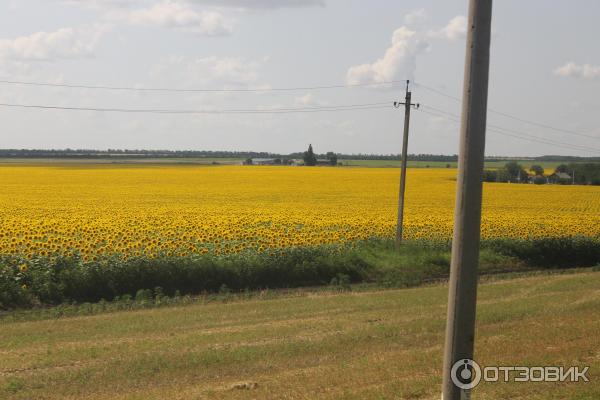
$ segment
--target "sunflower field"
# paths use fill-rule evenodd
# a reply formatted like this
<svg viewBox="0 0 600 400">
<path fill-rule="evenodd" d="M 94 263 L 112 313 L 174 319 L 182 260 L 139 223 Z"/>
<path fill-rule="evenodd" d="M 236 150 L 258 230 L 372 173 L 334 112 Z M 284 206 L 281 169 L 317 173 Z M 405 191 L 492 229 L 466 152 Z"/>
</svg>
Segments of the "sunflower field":
<svg viewBox="0 0 600 400">
<path fill-rule="evenodd" d="M 279 248 L 344 243 L 376 237 L 392 237 L 395 228 L 399 172 L 395 169 L 221 166 L 56 165 L 50 166 L 0 166 L 0 253 L 29 259 L 38 256 L 79 256 L 85 261 L 116 254 L 125 259 L 131 257 L 184 256 L 208 253 L 216 255 L 249 251 L 266 252 Z M 600 233 L 600 187 L 586 186 L 491 184 L 485 183 L 482 231 L 483 238 L 532 238 L 574 236 L 598 237 Z M 405 220 L 405 235 L 410 239 L 446 240 L 451 238 L 456 174 L 455 169 L 409 169 L 408 174 Z"/>
</svg>

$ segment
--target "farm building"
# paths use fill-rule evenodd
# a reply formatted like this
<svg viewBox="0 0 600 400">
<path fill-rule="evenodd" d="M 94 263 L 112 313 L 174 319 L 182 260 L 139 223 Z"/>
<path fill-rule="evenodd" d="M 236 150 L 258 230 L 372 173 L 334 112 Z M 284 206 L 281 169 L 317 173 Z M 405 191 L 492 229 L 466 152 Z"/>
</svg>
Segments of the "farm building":
<svg viewBox="0 0 600 400">
<path fill-rule="evenodd" d="M 253 158 L 251 164 L 254 165 L 275 165 L 278 163 L 276 163 L 274 158 Z"/>
<path fill-rule="evenodd" d="M 317 161 L 316 165 L 319 166 L 331 166 L 331 161 L 327 159 L 317 159 Z"/>
<path fill-rule="evenodd" d="M 548 177 L 550 183 L 569 183 L 573 180 L 572 179 L 571 175 L 568 174 L 563 172 L 556 172 L 554 173 Z"/>
</svg>

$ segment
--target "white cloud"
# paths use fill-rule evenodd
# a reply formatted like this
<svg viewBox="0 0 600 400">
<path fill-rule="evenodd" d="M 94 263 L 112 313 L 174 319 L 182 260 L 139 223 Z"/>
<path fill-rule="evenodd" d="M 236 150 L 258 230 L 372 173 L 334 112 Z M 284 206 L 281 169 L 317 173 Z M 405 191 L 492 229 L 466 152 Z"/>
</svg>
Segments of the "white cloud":
<svg viewBox="0 0 600 400">
<path fill-rule="evenodd" d="M 129 13 L 127 20 L 133 24 L 152 25 L 170 28 L 180 28 L 192 31 L 201 35 L 212 36 L 226 35 L 231 33 L 232 29 L 231 24 L 221 13 L 214 11 L 196 11 L 189 5 L 184 3 L 172 1 L 166 1 L 161 3 L 156 4 L 150 8 L 135 10 Z"/>
<path fill-rule="evenodd" d="M 297 103 L 304 106 L 307 106 L 315 104 L 315 100 L 313 95 L 312 93 L 308 93 L 303 96 L 297 97 L 296 100 Z"/>
<path fill-rule="evenodd" d="M 206 58 L 202 58 L 195 61 L 195 66 L 203 69 L 207 69 L 213 76 L 219 80 L 230 83 L 250 83 L 258 81 L 258 71 L 260 64 L 254 61 L 247 61 L 241 58 L 235 57 L 228 57 L 222 58 L 213 56 Z"/>
<path fill-rule="evenodd" d="M 461 39 L 466 37 L 467 29 L 467 20 L 465 16 L 460 15 L 451 19 L 445 27 L 437 31 L 430 31 L 428 35 L 431 37 L 440 38 L 444 38 L 450 40 L 454 40 Z"/>
<path fill-rule="evenodd" d="M 129 5 L 133 1 L 129 0 L 60 0 L 58 3 L 68 5 L 82 5 L 90 7 L 117 7 Z"/>
<path fill-rule="evenodd" d="M 404 20 L 405 24 L 413 26 L 416 25 L 420 25 L 424 23 L 427 19 L 428 17 L 426 12 L 425 9 L 421 8 L 413 11 L 408 14 L 404 17 Z"/>
<path fill-rule="evenodd" d="M 431 116 L 428 120 L 428 125 L 429 131 L 440 132 L 451 132 L 456 129 L 457 123 L 449 118 L 442 116 Z"/>
<path fill-rule="evenodd" d="M 113 21 L 124 21 L 128 23 L 169 28 L 183 29 L 207 36 L 219 36 L 231 34 L 232 30 L 233 20 L 226 15 L 236 11 L 241 12 L 249 10 L 273 10 L 283 8 L 292 8 L 324 6 L 326 0 L 162 0 L 158 1 L 142 0 L 58 0 L 61 4 L 85 7 L 100 10 L 106 19 Z"/>
<path fill-rule="evenodd" d="M 243 9 L 268 9 L 291 8 L 309 7 L 320 6 L 325 6 L 325 0 L 188 0 L 187 3 L 194 4 L 221 7 L 229 7 Z M 144 4 L 144 0 L 61 0 L 61 4 L 76 5 L 99 8 L 125 8 L 133 6 L 139 6 Z"/>
<path fill-rule="evenodd" d="M 573 62 L 569 62 L 564 65 L 554 70 L 554 74 L 560 76 L 580 78 L 589 79 L 600 77 L 600 66 L 588 64 L 579 65 Z"/>
<path fill-rule="evenodd" d="M 315 130 L 323 130 L 338 137 L 342 138 L 349 137 L 353 137 L 357 136 L 356 128 L 358 124 L 356 120 L 353 119 L 347 120 L 314 119 L 311 118 Z M 328 151 L 328 149 L 322 152 Z"/>
<path fill-rule="evenodd" d="M 383 82 L 398 79 L 409 79 L 413 77 L 416 66 L 416 60 L 417 56 L 428 48 L 428 43 L 424 40 L 415 32 L 404 26 L 399 28 L 393 33 L 391 46 L 387 49 L 383 57 L 370 64 L 364 64 L 351 67 L 347 72 L 346 78 L 347 84 L 374 83 Z"/>
<path fill-rule="evenodd" d="M 260 70 L 263 64 L 264 60 L 250 60 L 238 57 L 220 57 L 212 56 L 210 57 L 191 59 L 184 57 L 174 57 L 158 64 L 151 70 L 151 77 L 153 81 L 162 81 L 167 80 L 172 81 L 173 77 L 184 82 L 187 86 L 196 85 L 200 87 L 231 88 L 266 88 L 269 86 L 259 83 Z"/>
<path fill-rule="evenodd" d="M 43 61 L 51 61 L 59 59 L 68 59 L 83 58 L 92 56 L 96 45 L 102 34 L 106 32 L 108 26 L 97 26 L 92 29 L 63 28 L 53 32 L 38 32 L 33 34 L 12 39 L 0 39 L 0 60 Z"/>
<path fill-rule="evenodd" d="M 305 95 L 301 96 L 295 98 L 295 103 L 298 105 L 306 107 L 315 106 L 327 106 L 331 104 L 327 101 L 324 101 L 319 98 L 312 93 L 308 91 Z"/>
<path fill-rule="evenodd" d="M 300 7 L 325 6 L 325 0 L 191 0 L 192 2 L 200 4 L 207 4 L 225 7 L 225 6 L 232 7 L 236 7 L 250 9 L 250 8 L 261 9 L 270 9 L 285 8 Z"/>
</svg>

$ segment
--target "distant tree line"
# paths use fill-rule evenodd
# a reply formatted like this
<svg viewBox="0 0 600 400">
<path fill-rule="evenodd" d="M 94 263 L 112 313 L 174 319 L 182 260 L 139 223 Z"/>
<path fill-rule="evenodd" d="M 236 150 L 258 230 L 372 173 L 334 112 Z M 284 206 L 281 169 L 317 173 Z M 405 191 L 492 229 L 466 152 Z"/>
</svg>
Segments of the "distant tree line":
<svg viewBox="0 0 600 400">
<path fill-rule="evenodd" d="M 297 152 L 286 154 L 249 151 L 224 151 L 190 150 L 186 151 L 174 150 L 112 149 L 105 150 L 83 149 L 54 149 L 50 150 L 36 149 L 0 149 L 0 157 L 7 158 L 108 158 L 116 157 L 141 158 L 236 158 L 244 159 L 259 158 L 304 159 L 304 152 Z M 593 162 L 600 162 L 600 157 L 581 157 L 548 155 L 538 157 L 526 158 L 532 162 L 553 161 L 563 161 L 576 163 Z M 337 160 L 357 159 L 362 160 L 400 160 L 400 154 L 341 154 L 336 154 Z M 458 162 L 458 155 L 424 154 L 409 154 L 407 159 L 411 161 L 452 162 Z M 506 157 L 487 157 L 485 161 L 512 161 Z M 316 159 L 327 159 L 331 157 L 329 153 L 321 154 L 315 153 Z"/>
<path fill-rule="evenodd" d="M 83 149 L 54 149 L 50 150 L 34 149 L 0 149 L 0 157 L 9 158 L 99 158 L 124 157 L 139 158 L 240 158 L 246 159 L 253 158 L 303 159 L 306 152 L 295 152 L 287 154 L 247 151 L 202 151 L 191 150 L 187 151 L 171 150 L 111 149 L 105 150 Z M 337 160 L 359 159 L 364 160 L 396 160 L 400 159 L 400 154 L 359 154 L 335 154 Z M 412 161 L 435 161 L 454 162 L 458 160 L 458 155 L 412 154 L 407 158 Z M 323 154 L 313 153 L 317 159 L 331 159 L 332 151 Z"/>
<path fill-rule="evenodd" d="M 409 154 L 407 157 L 408 160 L 413 161 L 431 161 L 450 162 L 454 162 L 458 161 L 458 155 L 447 155 L 425 154 Z M 345 160 L 351 159 L 370 160 L 400 160 L 400 154 L 379 155 L 367 154 L 357 153 L 359 154 L 340 154 L 338 159 Z"/>
<path fill-rule="evenodd" d="M 571 156 L 549 155 L 546 155 L 533 158 L 537 161 L 557 161 L 561 162 L 565 161 L 576 162 L 600 162 L 600 157 L 589 157 Z"/>
<path fill-rule="evenodd" d="M 570 175 L 572 180 L 576 184 L 583 184 L 600 185 L 600 163 L 571 163 L 559 165 L 556 169 L 556 172 L 562 172 Z M 570 182 L 559 182 L 564 184 Z"/>
<path fill-rule="evenodd" d="M 507 162 L 504 167 L 497 169 L 490 169 L 484 170 L 483 179 L 486 182 L 532 183 L 535 184 L 545 184 L 549 183 L 556 184 L 600 185 L 600 162 L 573 162 L 566 164 L 562 164 L 556 167 L 553 173 L 549 174 L 545 174 L 544 168 L 540 165 L 534 164 L 527 170 L 520 164 L 516 162 Z"/>
<path fill-rule="evenodd" d="M 192 150 L 188 151 L 166 150 L 123 150 L 115 149 L 101 150 L 79 149 L 41 150 L 17 149 L 0 149 L 0 157 L 11 158 L 93 158 L 121 158 L 125 157 L 130 158 L 250 158 L 263 158 L 281 156 L 281 155 L 265 152 L 239 151 L 198 151 Z"/>
</svg>

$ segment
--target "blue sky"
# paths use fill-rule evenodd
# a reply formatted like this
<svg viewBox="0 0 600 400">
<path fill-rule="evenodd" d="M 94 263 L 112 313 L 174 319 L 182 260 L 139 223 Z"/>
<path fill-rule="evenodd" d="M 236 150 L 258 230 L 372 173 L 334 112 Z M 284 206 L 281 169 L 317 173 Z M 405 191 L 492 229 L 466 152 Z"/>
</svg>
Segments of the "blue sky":
<svg viewBox="0 0 600 400">
<path fill-rule="evenodd" d="M 458 126 L 448 114 L 459 114 L 460 102 L 435 92 L 460 97 L 465 47 L 464 29 L 467 1 L 297 0 L 1 0 L 0 5 L 0 80 L 152 88 L 258 89 L 366 84 L 408 79 L 414 80 L 413 100 L 424 105 L 423 112 L 413 112 L 409 153 L 455 154 L 458 147 Z M 77 107 L 217 110 L 312 107 L 389 102 L 381 109 L 288 114 L 167 115 L 0 108 L 3 127 L 1 148 L 120 148 L 272 151 L 285 153 L 303 150 L 311 142 L 317 152 L 372 153 L 399 153 L 403 113 L 390 104 L 403 97 L 403 85 L 363 86 L 323 90 L 199 93 L 132 92 L 31 86 L 0 83 L 0 103 Z M 490 76 L 489 123 L 495 127 L 487 134 L 487 155 L 600 155 L 600 96 L 600 53 L 598 49 L 600 3 L 590 0 L 574 2 L 501 0 L 494 3 L 492 51 Z M 500 112 L 561 130 L 520 122 Z"/>
</svg>

